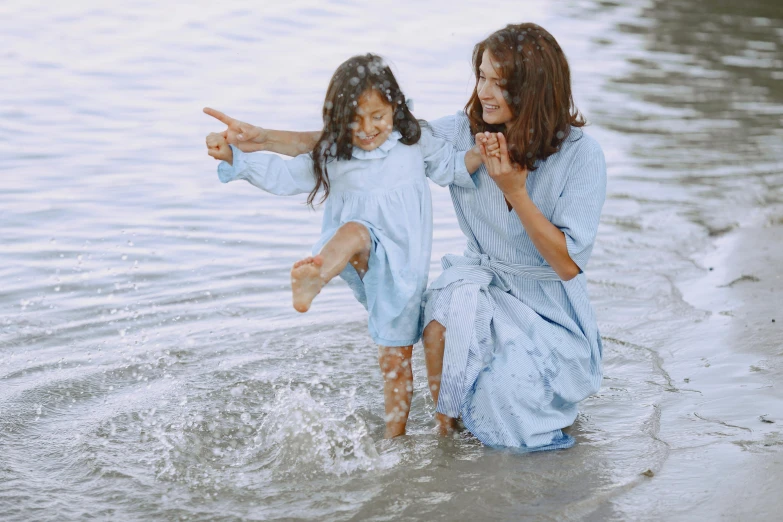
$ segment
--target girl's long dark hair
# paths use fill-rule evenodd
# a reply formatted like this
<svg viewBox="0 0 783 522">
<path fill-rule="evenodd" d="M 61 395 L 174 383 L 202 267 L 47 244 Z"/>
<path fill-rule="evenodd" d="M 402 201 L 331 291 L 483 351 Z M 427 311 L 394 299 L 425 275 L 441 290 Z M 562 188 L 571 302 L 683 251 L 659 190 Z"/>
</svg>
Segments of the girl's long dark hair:
<svg viewBox="0 0 783 522">
<path fill-rule="evenodd" d="M 490 125 L 484 122 L 482 108 L 476 88 L 465 108 L 473 133 L 488 131 L 493 132 L 503 131 L 508 142 L 510 159 L 531 171 L 535 170 L 535 161 L 544 159 L 557 152 L 572 128 L 584 126 L 586 122 L 575 106 L 572 98 L 569 66 L 563 51 L 551 34 L 536 24 L 526 23 L 517 25 L 509 25 L 495 32 L 474 47 L 473 62 L 477 85 L 484 51 L 488 51 L 501 77 L 504 97 L 513 115 L 512 120 L 504 125 Z"/>
<path fill-rule="evenodd" d="M 421 128 L 408 107 L 404 96 L 391 70 L 381 57 L 373 54 L 365 54 L 350 58 L 338 67 L 329 84 L 326 94 L 323 109 L 324 128 L 312 153 L 316 183 L 307 200 L 308 205 L 313 206 L 318 191 L 323 189 L 323 195 L 319 203 L 325 201 L 330 191 L 330 184 L 327 170 L 327 162 L 333 159 L 340 160 L 351 159 L 353 146 L 353 128 L 356 122 L 356 113 L 361 95 L 373 89 L 393 107 L 393 128 L 402 134 L 402 144 L 411 145 L 417 143 L 421 135 Z"/>
</svg>

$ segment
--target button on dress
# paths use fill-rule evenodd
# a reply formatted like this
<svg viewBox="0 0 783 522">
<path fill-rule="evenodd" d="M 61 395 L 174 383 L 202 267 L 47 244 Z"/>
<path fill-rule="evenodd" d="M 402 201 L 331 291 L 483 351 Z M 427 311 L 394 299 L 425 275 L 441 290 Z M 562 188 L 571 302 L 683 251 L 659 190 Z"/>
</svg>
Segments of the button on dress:
<svg viewBox="0 0 783 522">
<path fill-rule="evenodd" d="M 562 282 L 536 249 L 514 210 L 509 211 L 503 194 L 483 166 L 473 175 L 474 187 L 467 190 L 455 185 L 449 188 L 459 223 L 468 243 L 463 255 L 446 255 L 442 261 L 444 271 L 426 292 L 424 325 L 435 319 L 447 328 L 441 385 L 437 411 L 454 418 L 461 417 L 467 429 L 486 445 L 528 451 L 568 448 L 575 440 L 561 430 L 575 422 L 579 402 L 598 390 L 602 379 L 601 341 L 594 313 L 589 300 L 584 272 L 591 254 L 606 193 L 606 165 L 600 145 L 579 128 L 572 128 L 558 152 L 537 163 L 537 170 L 530 172 L 526 182 L 529 196 L 541 212 L 564 233 L 569 255 L 582 271 L 576 278 Z M 467 150 L 475 144 L 467 116 L 463 112 L 430 123 L 436 136 L 451 142 L 458 149 Z"/>
<path fill-rule="evenodd" d="M 396 130 L 377 149 L 366 151 L 354 146 L 351 160 L 332 160 L 326 165 L 330 182 L 330 193 L 325 203 L 320 238 L 311 251 L 316 255 L 342 224 L 357 222 L 366 226 L 372 239 L 368 270 L 362 280 L 350 264 L 339 274 L 349 285 L 358 301 L 369 311 L 368 324 L 370 335 L 377 344 L 385 346 L 407 346 L 419 341 L 422 328 L 422 295 L 426 288 L 431 255 L 432 235 L 432 204 L 427 178 L 442 186 L 456 183 L 472 191 L 474 184 L 464 164 L 465 152 L 458 152 L 450 142 L 434 138 L 428 128 L 423 127 L 421 138 L 416 144 L 406 145 L 400 142 L 401 136 Z M 263 153 L 246 154 L 233 147 L 233 165 L 221 161 L 218 170 L 219 179 L 224 183 L 241 178 L 268 192 L 279 195 L 308 194 L 316 184 L 311 154 L 304 154 L 287 160 L 275 155 Z"/>
</svg>

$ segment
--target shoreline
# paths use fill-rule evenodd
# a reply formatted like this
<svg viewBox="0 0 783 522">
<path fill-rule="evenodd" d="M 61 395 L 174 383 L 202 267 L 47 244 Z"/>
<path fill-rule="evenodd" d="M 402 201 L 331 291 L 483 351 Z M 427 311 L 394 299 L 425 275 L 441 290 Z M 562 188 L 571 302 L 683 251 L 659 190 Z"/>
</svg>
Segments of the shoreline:
<svg viewBox="0 0 783 522">
<path fill-rule="evenodd" d="M 674 282 L 685 303 L 706 313 L 706 318 L 686 331 L 673 331 L 666 350 L 658 352 L 667 372 L 684 393 L 673 394 L 662 403 L 659 437 L 669 448 L 669 456 L 654 476 L 615 498 L 590 516 L 595 519 L 680 520 L 729 518 L 734 519 L 774 518 L 783 506 L 779 485 L 783 479 L 783 393 L 779 385 L 783 380 L 783 277 L 778 269 L 783 265 L 783 224 L 773 218 L 767 225 L 740 227 L 714 241 L 710 250 L 692 256 L 692 260 L 705 271 L 703 277 Z"/>
</svg>

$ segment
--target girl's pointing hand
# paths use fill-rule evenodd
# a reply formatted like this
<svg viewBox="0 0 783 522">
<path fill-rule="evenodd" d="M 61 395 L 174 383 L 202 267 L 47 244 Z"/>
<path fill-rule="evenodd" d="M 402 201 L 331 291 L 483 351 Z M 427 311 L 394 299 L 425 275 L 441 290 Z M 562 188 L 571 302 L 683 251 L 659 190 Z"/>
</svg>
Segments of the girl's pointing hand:
<svg viewBox="0 0 783 522">
<path fill-rule="evenodd" d="M 210 133 L 206 138 L 206 145 L 208 150 L 208 154 L 217 160 L 225 161 L 232 165 L 233 161 L 233 153 L 227 141 L 225 132 L 223 133 Z"/>
</svg>

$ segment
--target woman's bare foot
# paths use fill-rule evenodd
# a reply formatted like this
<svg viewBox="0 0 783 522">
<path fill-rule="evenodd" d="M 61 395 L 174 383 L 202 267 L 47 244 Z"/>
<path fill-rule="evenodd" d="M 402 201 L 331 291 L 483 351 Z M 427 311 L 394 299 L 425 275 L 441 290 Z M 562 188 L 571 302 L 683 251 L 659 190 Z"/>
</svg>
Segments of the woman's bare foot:
<svg viewBox="0 0 783 522">
<path fill-rule="evenodd" d="M 448 436 L 453 434 L 456 430 L 458 426 L 457 423 L 457 419 L 449 417 L 443 414 L 437 412 L 435 413 L 436 423 L 436 428 L 439 435 L 444 436 Z"/>
<path fill-rule="evenodd" d="M 321 268 L 323 261 L 322 257 L 319 255 L 314 257 L 308 257 L 295 263 L 291 271 L 293 306 L 296 310 L 302 313 L 308 311 L 313 300 L 323 287 L 325 283 L 321 276 Z"/>
</svg>

